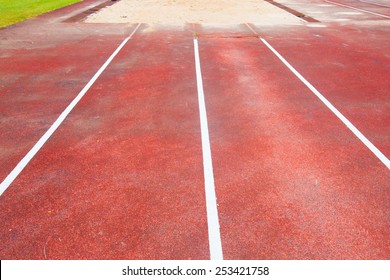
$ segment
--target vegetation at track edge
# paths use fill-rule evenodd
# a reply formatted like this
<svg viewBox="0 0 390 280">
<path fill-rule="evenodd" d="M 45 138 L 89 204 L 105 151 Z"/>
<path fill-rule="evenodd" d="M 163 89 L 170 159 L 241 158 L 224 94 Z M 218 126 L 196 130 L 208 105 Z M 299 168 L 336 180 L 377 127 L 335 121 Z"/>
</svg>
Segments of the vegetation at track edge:
<svg viewBox="0 0 390 280">
<path fill-rule="evenodd" d="M 80 2 L 83 0 L 0 0 L 0 28 L 19 22 L 56 9 L 78 2 Z"/>
</svg>

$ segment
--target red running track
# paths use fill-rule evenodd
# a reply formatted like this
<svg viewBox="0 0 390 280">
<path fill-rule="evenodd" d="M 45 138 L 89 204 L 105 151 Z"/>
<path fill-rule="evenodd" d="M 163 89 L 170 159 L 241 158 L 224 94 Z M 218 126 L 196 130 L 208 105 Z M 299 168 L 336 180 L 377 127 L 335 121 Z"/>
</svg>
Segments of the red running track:
<svg viewBox="0 0 390 280">
<path fill-rule="evenodd" d="M 209 112 L 209 123 L 214 165 L 216 190 L 218 199 L 222 241 L 225 259 L 358 259 L 385 258 L 389 255 L 388 226 L 385 215 L 389 210 L 388 190 L 389 174 L 387 169 L 266 47 L 257 39 L 211 39 L 200 41 L 200 52 L 203 59 L 203 71 L 206 101 Z"/>
<path fill-rule="evenodd" d="M 0 160 L 2 164 L 0 171 L 0 180 L 2 181 L 19 161 L 48 129 L 58 116 L 85 85 L 116 47 L 123 40 L 123 36 L 109 35 L 99 39 L 95 36 L 78 36 L 66 42 L 55 42 L 48 46 L 36 39 L 32 44 L 40 44 L 36 47 L 17 49 L 9 49 L 3 52 L 0 67 L 1 82 L 0 93 L 0 129 L 2 133 L 1 141 Z"/>
<path fill-rule="evenodd" d="M 200 141 L 192 37 L 177 32 L 161 33 L 150 35 L 138 35 L 130 41 L 59 129 L 1 198 L 2 240 L 7 246 L 2 248 L 2 257 L 37 259 L 43 258 L 58 259 L 209 259 L 202 167 L 202 155 Z"/>
<path fill-rule="evenodd" d="M 197 90 L 192 32 L 159 27 L 153 31 L 143 26 L 119 53 L 59 128 L 0 198 L 0 259 L 209 259 L 209 248 Z M 390 175 L 386 166 L 301 82 L 291 72 L 246 26 L 228 30 L 217 30 L 197 26 L 197 30 L 209 129 L 223 253 L 225 259 L 386 259 L 390 258 L 389 191 Z M 20 49 L 7 45 L 1 57 L 0 70 L 2 74 L 1 101 L 1 159 L 0 174 L 2 180 L 33 145 L 130 31 L 125 26 L 73 25 L 56 25 L 51 31 L 52 40 L 42 40 L 31 50 L 25 37 Z M 305 27 L 289 28 L 254 28 L 264 37 L 371 140 L 385 155 L 389 155 L 388 106 L 388 64 L 384 36 L 389 32 L 382 28 L 334 26 L 322 30 Z M 72 42 L 55 36 L 56 27 L 77 35 Z M 33 32 L 36 27 L 27 25 L 0 32 L 2 36 L 30 27 Z M 105 34 L 95 33 L 99 26 Z M 372 40 L 363 40 L 367 34 Z"/>
<path fill-rule="evenodd" d="M 330 27 L 325 30 L 321 29 L 302 30 L 298 28 L 293 31 L 282 31 L 277 33 L 267 30 L 257 29 L 264 38 L 309 81 L 365 135 L 369 138 L 372 143 L 390 158 L 390 144 L 389 140 L 390 130 L 390 101 L 388 97 L 390 82 L 388 78 L 390 74 L 390 57 L 388 53 L 390 43 L 387 39 L 390 35 L 389 30 L 384 27 L 374 28 L 367 28 L 354 26 L 342 27 L 344 28 Z"/>
</svg>

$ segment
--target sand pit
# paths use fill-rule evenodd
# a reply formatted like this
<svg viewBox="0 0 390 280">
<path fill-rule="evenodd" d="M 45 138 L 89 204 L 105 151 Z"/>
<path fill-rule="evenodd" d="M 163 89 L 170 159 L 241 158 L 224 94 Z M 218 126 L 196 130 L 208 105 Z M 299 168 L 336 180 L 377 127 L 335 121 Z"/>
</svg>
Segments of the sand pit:
<svg viewBox="0 0 390 280">
<path fill-rule="evenodd" d="M 181 25 L 187 23 L 198 23 L 208 25 L 214 25 L 218 26 L 245 23 L 253 23 L 257 25 L 302 24 L 302 20 L 262 0 L 157 0 L 122 0 L 113 5 L 105 8 L 96 13 L 89 16 L 85 21 L 91 23 L 139 23 L 160 24 Z"/>
</svg>

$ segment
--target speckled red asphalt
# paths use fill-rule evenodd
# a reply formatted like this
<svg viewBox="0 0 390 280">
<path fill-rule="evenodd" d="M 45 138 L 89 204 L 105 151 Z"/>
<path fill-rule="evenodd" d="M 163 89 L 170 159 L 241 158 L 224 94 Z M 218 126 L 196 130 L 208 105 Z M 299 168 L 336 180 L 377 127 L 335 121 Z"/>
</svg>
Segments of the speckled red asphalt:
<svg viewBox="0 0 390 280">
<path fill-rule="evenodd" d="M 369 135 L 370 139 L 386 156 L 390 158 L 390 143 L 389 139 L 390 131 L 390 105 L 389 100 L 390 78 L 390 43 L 387 37 L 389 33 L 385 26 L 377 29 L 351 27 L 337 28 L 329 28 L 325 31 L 321 29 L 306 31 L 300 30 L 285 32 L 281 32 L 276 35 L 268 31 L 263 32 L 258 28 L 259 33 L 270 43 L 308 80 L 321 92 L 326 95 L 329 101 L 343 112 L 345 116 L 361 130 L 363 134 Z M 299 46 L 291 49 L 292 45 Z"/>
<path fill-rule="evenodd" d="M 0 198 L 0 259 L 209 259 L 209 250 L 201 139 L 193 44 L 194 30 L 198 37 L 209 130 L 223 254 L 225 259 L 390 259 L 390 183 L 390 171 L 303 83 L 299 81 L 273 53 L 244 25 L 223 29 L 195 26 L 150 28 L 143 24 L 49 140 Z M 26 22 L 0 30 L 0 182 L 5 178 L 54 121 L 135 26 L 70 23 L 59 22 L 98 1 L 89 0 Z M 389 32 L 386 26 L 334 25 L 325 28 L 295 27 L 252 27 L 276 49 L 371 141 L 386 155 L 390 156 L 389 64 Z"/>
<path fill-rule="evenodd" d="M 390 178 L 387 167 L 372 156 L 370 151 L 346 129 L 342 123 L 297 79 L 278 61 L 262 43 L 255 39 L 214 39 L 200 42 L 202 59 L 209 62 L 203 65 L 204 84 L 209 112 L 209 122 L 222 237 L 225 259 L 293 259 L 297 257 L 304 259 L 333 259 L 386 258 L 388 254 L 388 225 L 384 215 L 389 211 L 388 183 Z M 230 87 L 233 80 L 236 87 Z"/>
<path fill-rule="evenodd" d="M 193 62 L 192 38 L 182 34 L 160 32 L 156 35 L 137 35 L 124 49 L 69 117 L 37 157 L 14 183 L 2 200 L 2 215 L 5 221 L 3 229 L 8 230 L 4 254 L 17 258 L 49 258 L 170 259 L 208 259 L 206 213 L 202 172 L 202 161 L 199 130 L 195 76 Z"/>
</svg>

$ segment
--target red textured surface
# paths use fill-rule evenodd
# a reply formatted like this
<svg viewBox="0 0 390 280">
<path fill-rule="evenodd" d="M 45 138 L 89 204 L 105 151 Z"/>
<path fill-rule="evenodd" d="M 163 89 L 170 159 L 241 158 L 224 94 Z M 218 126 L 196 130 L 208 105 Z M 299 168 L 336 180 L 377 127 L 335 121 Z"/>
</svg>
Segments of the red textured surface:
<svg viewBox="0 0 390 280">
<path fill-rule="evenodd" d="M 385 27 L 372 28 L 353 26 L 339 28 L 338 26 L 332 28 L 307 30 L 299 29 L 287 32 L 273 32 L 260 30 L 260 34 L 315 87 L 340 111 L 376 146 L 388 157 L 390 157 L 390 143 L 389 139 L 390 131 L 390 102 L 389 98 L 390 80 L 390 58 L 388 54 L 390 43 L 388 39 L 390 35 L 389 29 Z"/>
<path fill-rule="evenodd" d="M 200 41 L 206 101 L 208 108 L 209 124 L 224 255 L 228 259 L 355 259 L 388 258 L 390 253 L 389 242 L 389 224 L 386 216 L 389 212 L 389 173 L 386 167 L 280 62 L 258 39 L 210 39 Z"/>
<path fill-rule="evenodd" d="M 119 25 L 96 25 L 62 24 L 61 21 L 76 13 L 83 11 L 95 3 L 101 3 L 101 0 L 87 0 L 5 28 L 0 30 L 0 128 L 1 134 L 0 143 L 1 147 L 0 152 L 0 182 L 4 179 L 19 161 L 32 147 L 92 77 L 99 68 L 135 26 Z"/>
<path fill-rule="evenodd" d="M 192 27 L 198 35 L 208 118 L 223 250 L 225 259 L 390 259 L 389 189 L 390 175 L 388 170 L 275 56 L 259 39 L 252 37 L 246 25 L 216 29 L 199 25 L 187 25 L 182 29 L 143 26 L 126 45 L 50 139 L 0 198 L 0 259 L 209 259 L 201 143 L 193 47 Z M 1 30 L 0 32 L 0 181 L 4 178 L 35 143 L 134 27 L 124 24 L 97 24 L 61 23 L 66 19 L 101 1 L 89 0 Z M 306 26 L 253 27 L 267 40 L 386 155 L 390 154 L 389 105 L 389 31 L 385 25 L 327 24 L 326 28 Z M 323 7 L 324 11 L 343 11 L 340 7 Z M 365 15 L 364 19 L 373 19 L 374 15 Z"/>
<path fill-rule="evenodd" d="M 112 52 L 123 39 L 121 35 L 111 35 L 99 40 L 99 44 L 95 44 L 98 38 L 91 36 L 76 38 L 72 41 L 63 43 L 52 42 L 53 46 L 46 46 L 28 49 L 28 48 L 14 50 L 10 49 L 3 52 L 0 67 L 1 84 L 0 93 L 0 128 L 2 132 L 0 158 L 2 165 L 0 172 L 0 180 L 3 180 L 16 164 L 45 132 L 91 78 Z M 39 45 L 39 39 L 35 38 L 35 43 Z M 84 47 L 79 48 L 80 44 Z"/>
<path fill-rule="evenodd" d="M 45 258 L 44 249 L 47 258 L 148 259 L 208 259 L 208 249 L 201 152 L 193 58 L 192 39 L 172 33 L 151 36 L 138 35 L 126 46 L 61 127 L 1 199 L 1 215 L 4 220 L 2 238 L 8 246 L 2 250 L 2 257 L 25 258 Z"/>
<path fill-rule="evenodd" d="M 368 0 L 363 2 L 351 0 L 328 0 L 335 3 L 340 4 L 340 5 L 338 5 L 330 3 L 329 4 L 335 5 L 338 9 L 351 12 L 351 11 L 355 11 L 363 13 L 364 16 L 370 16 L 374 18 L 379 16 L 372 14 L 366 12 L 369 12 L 376 13 L 381 15 L 390 16 L 390 12 L 388 8 L 383 6 L 379 6 L 382 4 L 385 5 L 390 6 L 389 2 L 381 2 L 381 0 L 377 1 L 372 1 Z M 359 9 L 361 11 L 352 9 L 352 8 Z M 361 14 L 358 14 L 357 17 L 361 16 Z M 372 3 L 367 3 L 369 2 L 374 2 Z M 375 4 L 379 4 L 380 5 L 375 5 Z M 343 6 L 339 6 L 341 5 L 345 5 Z M 348 6 L 350 7 L 345 7 Z"/>
</svg>

